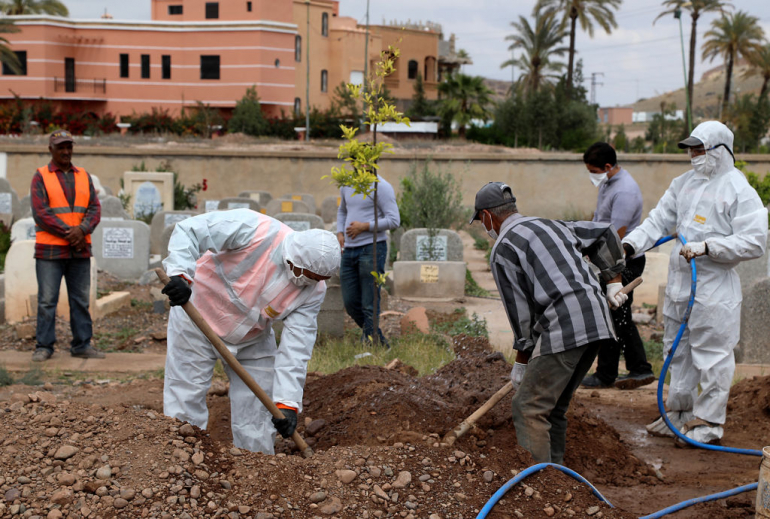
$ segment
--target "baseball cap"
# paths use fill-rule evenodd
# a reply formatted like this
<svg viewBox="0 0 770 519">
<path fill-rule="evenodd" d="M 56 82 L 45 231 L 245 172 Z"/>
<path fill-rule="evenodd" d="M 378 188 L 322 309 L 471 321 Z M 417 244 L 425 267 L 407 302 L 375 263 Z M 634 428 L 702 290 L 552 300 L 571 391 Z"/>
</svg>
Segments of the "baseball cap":
<svg viewBox="0 0 770 519">
<path fill-rule="evenodd" d="M 49 145 L 53 146 L 65 142 L 74 142 L 73 136 L 69 131 L 63 130 L 56 130 L 50 135 L 49 140 Z"/>
<path fill-rule="evenodd" d="M 508 185 L 501 182 L 489 182 L 477 192 L 475 199 L 475 206 L 473 216 L 469 223 L 470 225 L 474 220 L 479 219 L 479 213 L 483 210 L 498 207 L 516 201 L 511 189 Z M 506 191 L 512 196 L 508 200 L 503 196 Z"/>
<path fill-rule="evenodd" d="M 690 136 L 683 140 L 678 143 L 678 147 L 681 149 L 700 146 L 705 145 L 700 139 Z"/>
</svg>

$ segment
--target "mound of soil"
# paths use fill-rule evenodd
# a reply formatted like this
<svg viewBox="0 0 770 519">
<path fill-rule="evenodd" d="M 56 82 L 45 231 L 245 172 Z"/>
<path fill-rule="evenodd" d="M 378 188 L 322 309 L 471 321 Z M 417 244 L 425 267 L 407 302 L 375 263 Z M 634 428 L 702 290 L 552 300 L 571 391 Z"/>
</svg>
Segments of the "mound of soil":
<svg viewBox="0 0 770 519">
<path fill-rule="evenodd" d="M 725 426 L 726 432 L 725 436 L 731 438 L 740 437 L 749 432 L 751 440 L 755 444 L 745 446 L 757 449 L 770 444 L 770 376 L 759 377 L 755 376 L 750 379 L 746 379 L 737 383 L 731 388 L 727 411 L 727 420 Z"/>
</svg>

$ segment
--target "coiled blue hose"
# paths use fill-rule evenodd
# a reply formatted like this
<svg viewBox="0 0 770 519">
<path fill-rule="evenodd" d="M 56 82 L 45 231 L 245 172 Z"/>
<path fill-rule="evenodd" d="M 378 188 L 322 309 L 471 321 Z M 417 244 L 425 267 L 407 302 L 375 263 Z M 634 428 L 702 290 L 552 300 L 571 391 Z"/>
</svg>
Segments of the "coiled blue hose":
<svg viewBox="0 0 770 519">
<path fill-rule="evenodd" d="M 694 304 L 697 282 L 697 269 L 694 257 L 690 261 L 692 274 L 691 281 L 691 292 L 684 318 L 662 368 L 659 379 L 657 393 L 657 403 L 660 414 L 671 431 L 678 437 L 692 446 L 709 450 L 749 455 L 763 456 L 763 451 L 710 445 L 697 442 L 683 435 L 671 422 L 668 417 L 663 404 L 663 387 L 669 366 L 684 333 Z M 613 507 L 611 503 L 589 482 L 585 478 L 568 468 L 557 464 L 549 463 L 541 463 L 528 468 L 507 482 L 494 494 L 477 515 L 477 519 L 485 519 L 494 506 L 505 494 L 511 488 L 530 475 L 540 471 L 549 466 L 561 471 L 579 481 L 589 486 L 594 494 L 602 501 Z M 684 501 L 649 515 L 644 516 L 639 519 L 657 519 L 693 505 L 720 499 L 757 489 L 758 483 L 753 483 L 741 487 Z M 678 237 L 684 246 L 687 242 L 685 238 L 676 234 L 672 234 L 657 241 L 651 248 L 655 248 Z"/>
</svg>

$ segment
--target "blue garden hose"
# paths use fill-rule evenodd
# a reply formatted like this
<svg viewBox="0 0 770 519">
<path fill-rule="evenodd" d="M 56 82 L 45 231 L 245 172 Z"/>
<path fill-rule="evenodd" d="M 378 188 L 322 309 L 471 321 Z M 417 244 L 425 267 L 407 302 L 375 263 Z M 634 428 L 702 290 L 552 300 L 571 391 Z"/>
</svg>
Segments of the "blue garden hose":
<svg viewBox="0 0 770 519">
<path fill-rule="evenodd" d="M 669 428 L 676 436 L 692 446 L 708 450 L 759 456 L 763 456 L 762 451 L 758 450 L 718 446 L 700 443 L 687 437 L 674 427 L 668 417 L 663 404 L 663 387 L 669 366 L 684 333 L 694 304 L 697 282 L 697 268 L 694 257 L 690 262 L 692 275 L 691 282 L 691 293 L 682 323 L 664 363 L 659 378 L 657 393 L 657 404 L 661 416 Z M 530 475 L 540 471 L 549 466 L 553 467 L 588 485 L 596 496 L 611 507 L 613 506 L 595 487 L 582 476 L 568 468 L 557 464 L 549 463 L 542 463 L 530 467 L 520 473 L 502 486 L 485 505 L 477 516 L 477 519 L 485 519 L 494 506 L 505 494 L 511 488 Z M 639 519 L 657 519 L 691 506 L 702 503 L 725 498 L 741 493 L 758 489 L 757 482 L 726 491 L 684 501 L 649 515 L 644 516 Z M 684 246 L 687 242 L 684 237 L 673 234 L 657 241 L 652 248 L 659 246 L 678 237 Z"/>
</svg>

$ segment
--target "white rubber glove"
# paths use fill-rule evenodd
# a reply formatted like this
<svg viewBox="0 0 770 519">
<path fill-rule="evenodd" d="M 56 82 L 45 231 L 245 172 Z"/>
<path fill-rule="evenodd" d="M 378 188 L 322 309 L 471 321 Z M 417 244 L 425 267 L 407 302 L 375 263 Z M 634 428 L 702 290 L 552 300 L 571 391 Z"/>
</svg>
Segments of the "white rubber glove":
<svg viewBox="0 0 770 519">
<path fill-rule="evenodd" d="M 607 286 L 607 299 L 610 305 L 614 310 L 620 307 L 628 300 L 628 296 L 625 294 L 620 292 L 623 287 L 622 283 L 609 283 Z"/>
<path fill-rule="evenodd" d="M 681 255 L 688 261 L 698 256 L 707 255 L 707 246 L 705 242 L 690 242 L 683 246 L 680 251 L 680 255 Z"/>
<path fill-rule="evenodd" d="M 514 390 L 518 390 L 520 386 L 527 368 L 527 364 L 520 363 L 514 362 L 512 370 L 510 376 L 513 387 Z"/>
</svg>

